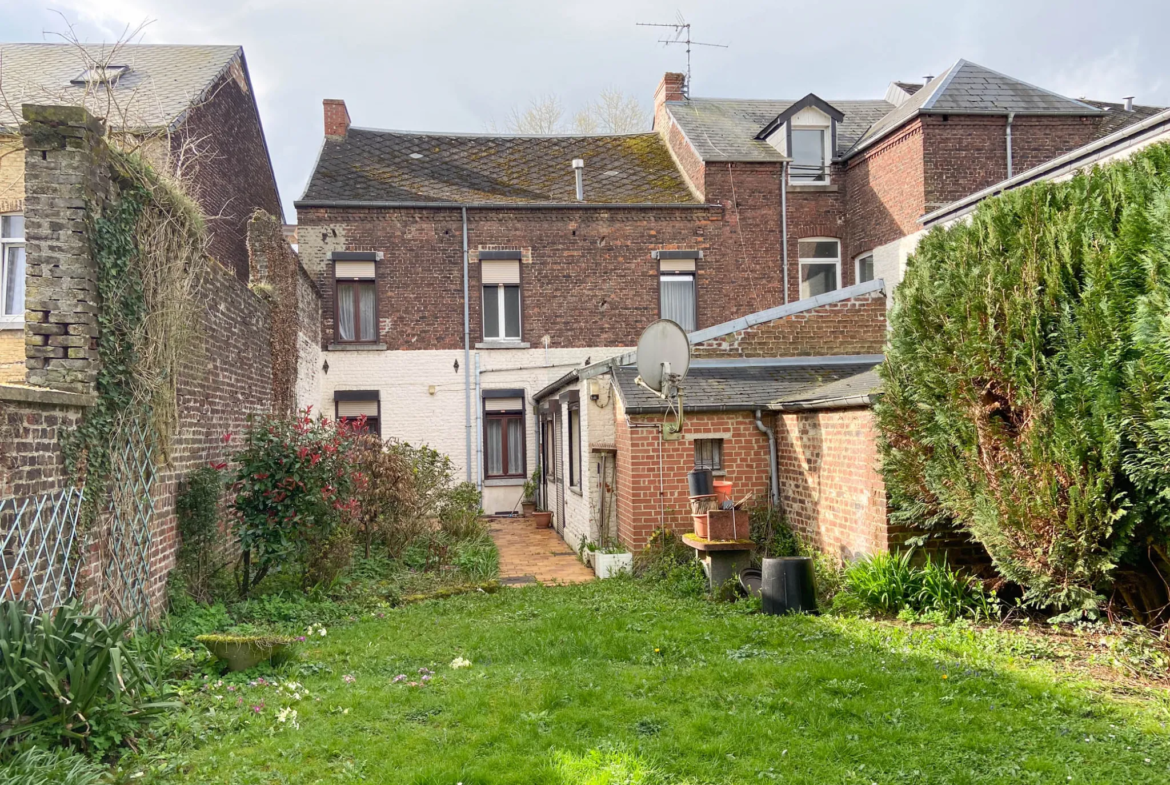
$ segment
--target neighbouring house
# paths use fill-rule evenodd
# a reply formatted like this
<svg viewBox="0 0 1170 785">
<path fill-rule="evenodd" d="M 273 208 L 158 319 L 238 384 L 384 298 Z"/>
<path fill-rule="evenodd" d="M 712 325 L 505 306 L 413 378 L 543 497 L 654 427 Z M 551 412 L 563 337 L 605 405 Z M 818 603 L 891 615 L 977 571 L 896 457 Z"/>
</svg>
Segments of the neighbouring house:
<svg viewBox="0 0 1170 785">
<path fill-rule="evenodd" d="M 179 543 L 175 498 L 189 472 L 210 465 L 225 467 L 251 414 L 289 413 L 316 400 L 320 365 L 320 298 L 283 230 L 278 193 L 242 49 L 234 46 L 122 46 L 114 48 L 2 44 L 0 50 L 3 103 L 0 108 L 0 203 L 7 326 L 0 339 L 10 371 L 0 387 L 0 599 L 18 598 L 43 608 L 80 595 L 114 618 L 150 619 L 161 611 Z M 139 275 L 182 275 L 184 351 L 169 365 L 156 407 L 135 404 L 105 434 L 113 458 L 108 481 L 93 484 L 76 462 L 66 461 L 66 448 L 107 392 L 98 382 L 103 360 L 98 341 L 116 318 L 98 291 L 111 281 L 92 234 L 131 190 L 146 210 L 162 210 L 153 193 L 144 196 L 120 153 L 137 150 L 156 170 L 176 175 L 201 210 L 207 231 L 205 248 L 193 248 L 191 235 L 182 235 L 182 271 L 167 267 L 168 255 L 141 250 L 132 265 Z M 97 511 L 84 532 L 77 527 L 83 496 Z M 166 357 L 168 347 L 149 329 L 143 339 L 153 352 Z M 171 426 L 162 428 L 151 414 L 163 407 Z M 224 532 L 225 555 L 235 546 Z"/>
<path fill-rule="evenodd" d="M 666 74 L 655 93 L 653 133 L 613 136 L 518 136 L 387 131 L 353 126 L 343 100 L 324 101 L 324 143 L 298 208 L 298 244 L 304 264 L 324 295 L 320 407 L 342 418 L 365 415 L 383 436 L 428 443 L 453 457 L 466 479 L 481 484 L 489 513 L 518 509 L 522 483 L 539 464 L 549 478 L 597 469 L 568 459 L 584 442 L 570 430 L 585 427 L 592 444 L 607 444 L 607 425 L 595 434 L 566 402 L 543 423 L 532 396 L 569 372 L 627 352 L 647 323 L 668 316 L 693 334 L 739 319 L 883 279 L 893 289 L 923 214 L 1145 117 L 1145 108 L 1071 99 L 962 60 L 923 84 L 894 82 L 880 99 L 840 101 L 810 94 L 796 101 L 689 97 L 682 74 Z M 793 318 L 775 337 L 735 339 L 726 349 L 748 360 L 880 354 L 885 324 L 847 309 L 838 321 Z M 573 517 L 571 492 L 563 508 L 545 495 L 561 532 Z M 601 481 L 574 476 L 567 488 Z"/>
<path fill-rule="evenodd" d="M 102 122 L 123 148 L 136 148 L 159 169 L 180 175 L 207 218 L 210 237 L 209 254 L 245 282 L 249 277 L 246 222 L 257 208 L 280 217 L 281 205 L 243 49 L 237 46 L 0 44 L 0 289 L 0 381 L 19 381 L 25 378 L 24 201 L 24 160 L 20 135 L 21 105 L 81 105 Z"/>
</svg>

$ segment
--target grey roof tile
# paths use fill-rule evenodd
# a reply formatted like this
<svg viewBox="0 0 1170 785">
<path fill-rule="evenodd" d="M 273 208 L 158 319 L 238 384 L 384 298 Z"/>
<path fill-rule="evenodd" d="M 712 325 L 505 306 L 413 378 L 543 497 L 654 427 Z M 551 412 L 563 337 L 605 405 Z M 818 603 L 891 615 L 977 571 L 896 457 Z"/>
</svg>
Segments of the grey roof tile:
<svg viewBox="0 0 1170 785">
<path fill-rule="evenodd" d="M 667 103 L 667 108 L 701 158 L 706 161 L 781 161 L 784 157 L 768 142 L 754 138 L 762 129 L 797 100 L 766 100 L 695 98 L 683 101 Z M 893 109 L 893 105 L 883 100 L 828 100 L 829 104 L 843 112 L 845 116 L 838 129 L 838 154 L 852 147 L 870 126 Z"/>
<path fill-rule="evenodd" d="M 1095 115 L 1100 113 L 1098 108 L 1088 103 L 1069 98 L 1005 75 L 966 60 L 959 60 L 899 106 L 871 126 L 847 154 L 851 155 L 889 133 L 920 113 L 976 113 L 1067 114 Z"/>
<path fill-rule="evenodd" d="M 20 104 L 47 104 L 84 105 L 95 115 L 123 128 L 137 130 L 172 127 L 192 105 L 200 100 L 223 72 L 241 53 L 240 46 L 121 45 L 111 57 L 111 46 L 86 45 L 84 54 L 71 44 L 7 44 L 0 44 L 0 126 L 9 127 L 19 123 Z M 110 90 L 88 90 L 70 82 L 80 76 L 90 62 L 129 66 L 129 70 L 117 80 Z"/>
<path fill-rule="evenodd" d="M 585 203 L 674 204 L 697 202 L 661 140 L 656 133 L 592 136 L 510 136 L 412 133 L 351 127 L 344 139 L 327 139 L 300 205 L 329 202 L 571 203 L 576 201 L 572 159 L 583 158 Z"/>
<path fill-rule="evenodd" d="M 1160 107 L 1140 105 L 1133 105 L 1132 111 L 1125 111 L 1122 103 L 1107 102 L 1087 99 L 1081 99 L 1086 103 L 1101 109 L 1106 113 L 1097 129 L 1096 137 L 1101 138 L 1164 111 L 1166 107 Z"/>
<path fill-rule="evenodd" d="M 870 394 L 881 388 L 874 362 L 843 364 L 712 366 L 692 367 L 684 381 L 684 411 L 744 411 L 768 408 L 771 404 L 823 401 Z M 667 411 L 665 402 L 634 382 L 637 375 L 637 368 L 621 367 L 614 372 L 627 411 L 633 414 Z"/>
</svg>

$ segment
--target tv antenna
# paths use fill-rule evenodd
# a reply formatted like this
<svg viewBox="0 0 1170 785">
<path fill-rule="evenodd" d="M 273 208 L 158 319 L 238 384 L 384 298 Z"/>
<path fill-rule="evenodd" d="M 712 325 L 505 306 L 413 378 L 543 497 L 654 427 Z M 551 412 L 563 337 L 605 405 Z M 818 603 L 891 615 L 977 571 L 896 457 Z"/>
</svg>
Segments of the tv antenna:
<svg viewBox="0 0 1170 785">
<path fill-rule="evenodd" d="M 642 26 L 668 28 L 674 31 L 673 36 L 658 41 L 667 46 L 672 44 L 685 46 L 687 63 L 686 76 L 683 88 L 684 97 L 689 97 L 691 82 L 691 54 L 692 46 L 705 46 L 717 48 L 729 48 L 727 45 L 695 41 L 691 39 L 691 23 L 687 22 L 679 10 L 676 14 L 676 23 L 636 23 L 636 26 Z"/>
</svg>

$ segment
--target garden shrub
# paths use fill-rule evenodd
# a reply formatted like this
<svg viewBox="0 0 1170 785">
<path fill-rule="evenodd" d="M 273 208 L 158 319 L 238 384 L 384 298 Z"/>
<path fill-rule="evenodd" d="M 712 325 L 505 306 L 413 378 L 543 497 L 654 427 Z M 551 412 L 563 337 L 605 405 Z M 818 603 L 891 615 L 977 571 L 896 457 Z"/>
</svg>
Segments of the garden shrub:
<svg viewBox="0 0 1170 785">
<path fill-rule="evenodd" d="M 176 705 L 160 700 L 160 692 L 126 638 L 127 623 L 109 626 L 75 602 L 43 614 L 28 613 L 22 604 L 11 601 L 0 602 L 0 740 L 28 738 L 71 744 L 87 751 L 102 753 L 119 745 L 151 717 Z"/>
<path fill-rule="evenodd" d="M 294 418 L 270 415 L 251 418 L 242 448 L 233 458 L 237 466 L 233 507 L 235 528 L 242 551 L 240 594 L 245 596 L 269 573 L 289 565 L 297 570 L 303 587 L 333 579 L 350 561 L 354 530 L 360 511 L 358 490 L 364 478 L 357 466 L 359 451 L 350 447 L 363 427 L 361 423 L 352 428 L 345 423 L 310 417 L 307 411 Z"/>
<path fill-rule="evenodd" d="M 1130 603 L 1137 614 L 1168 601 L 1152 555 L 1165 552 L 1170 522 L 1170 304 L 1170 145 L 1155 145 L 1123 161 L 1056 183 L 1039 183 L 984 201 L 968 222 L 928 232 L 917 248 L 891 310 L 883 396 L 875 408 L 883 439 L 883 469 L 893 522 L 926 529 L 957 525 L 984 546 L 1003 576 L 1023 586 L 1027 603 L 1092 613 L 1121 572 L 1123 595 L 1143 598 Z"/>
<path fill-rule="evenodd" d="M 771 506 L 757 506 L 749 510 L 750 537 L 757 546 L 752 559 L 758 561 L 764 558 L 791 557 L 799 555 L 801 548 L 800 542 L 788 524 L 781 509 Z"/>
<path fill-rule="evenodd" d="M 105 780 L 103 768 L 77 753 L 67 750 L 53 750 L 32 746 L 17 753 L 8 761 L 0 765 L 0 785 L 97 785 Z"/>
<path fill-rule="evenodd" d="M 371 548 L 377 540 L 393 552 L 397 552 L 415 535 L 413 509 L 416 499 L 415 473 L 409 453 L 396 447 L 394 443 L 387 444 L 376 433 L 359 434 L 353 441 L 352 447 L 355 451 L 355 463 L 366 480 L 358 490 L 360 503 L 359 526 L 366 558 L 371 557 Z"/>
<path fill-rule="evenodd" d="M 908 550 L 898 554 L 878 553 L 856 561 L 846 567 L 843 577 L 844 596 L 838 595 L 833 605 L 837 609 L 852 609 L 854 598 L 872 609 L 891 614 L 906 610 L 918 613 L 941 615 L 949 619 L 961 617 L 988 618 L 998 614 L 996 599 L 987 594 L 978 580 L 971 576 L 962 575 L 949 567 L 944 558 L 940 563 L 929 556 L 921 567 L 912 563 L 913 552 Z"/>
<path fill-rule="evenodd" d="M 208 465 L 188 473 L 176 497 L 175 510 L 181 544 L 177 556 L 177 565 L 186 591 L 195 601 L 208 602 L 213 596 L 212 579 L 222 565 L 222 535 L 219 525 L 220 500 L 223 485 L 220 471 Z"/>
<path fill-rule="evenodd" d="M 658 584 L 671 594 L 682 597 L 706 597 L 709 591 L 708 580 L 694 551 L 673 532 L 668 530 L 656 530 L 642 550 L 633 555 L 633 574 L 637 578 Z"/>
</svg>

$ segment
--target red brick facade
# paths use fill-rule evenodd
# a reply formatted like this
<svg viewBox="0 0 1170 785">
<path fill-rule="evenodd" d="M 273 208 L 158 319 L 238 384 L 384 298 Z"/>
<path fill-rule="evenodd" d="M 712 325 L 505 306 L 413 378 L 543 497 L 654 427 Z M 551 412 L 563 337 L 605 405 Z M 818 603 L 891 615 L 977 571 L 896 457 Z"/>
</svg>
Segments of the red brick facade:
<svg viewBox="0 0 1170 785">
<path fill-rule="evenodd" d="M 886 498 L 883 480 L 879 472 L 878 431 L 872 411 L 868 407 L 778 414 L 775 423 L 781 507 L 790 526 L 808 543 L 831 555 L 847 559 L 887 549 Z"/>
<path fill-rule="evenodd" d="M 762 358 L 814 356 L 881 354 L 884 349 L 886 325 L 886 296 L 879 292 L 828 304 L 781 319 L 777 319 L 696 344 L 692 349 L 695 358 Z"/>
<path fill-rule="evenodd" d="M 209 90 L 206 98 L 191 109 L 179 130 L 172 138 L 172 156 L 176 163 L 192 160 L 190 152 L 195 151 L 194 163 L 182 173 L 208 221 L 210 256 L 235 272 L 240 281 L 248 281 L 247 221 L 256 209 L 277 216 L 281 215 L 281 206 L 258 112 L 247 76 L 246 65 L 241 51 L 240 57 Z"/>
<path fill-rule="evenodd" d="M 916 120 L 875 145 L 870 151 L 849 160 L 845 179 L 848 185 L 849 245 L 853 252 L 849 258 L 919 230 L 918 219 L 924 212 L 925 198 L 922 121 Z"/>
<path fill-rule="evenodd" d="M 620 407 L 616 411 L 618 536 L 631 549 L 641 549 L 660 526 L 679 532 L 692 531 L 693 525 L 688 497 L 687 473 L 694 468 L 694 438 L 723 438 L 724 479 L 733 483 L 737 499 L 753 492 L 755 500 L 767 500 L 769 492 L 769 462 L 767 437 L 756 428 L 753 414 L 746 412 L 711 414 L 701 413 L 687 415 L 687 439 L 667 442 L 660 439 L 661 415 L 633 416 L 628 425 Z"/>
</svg>

